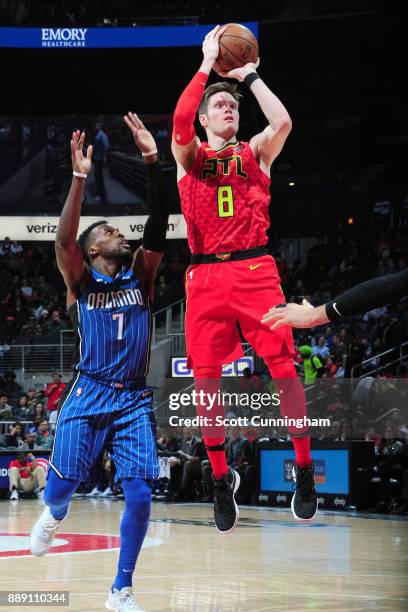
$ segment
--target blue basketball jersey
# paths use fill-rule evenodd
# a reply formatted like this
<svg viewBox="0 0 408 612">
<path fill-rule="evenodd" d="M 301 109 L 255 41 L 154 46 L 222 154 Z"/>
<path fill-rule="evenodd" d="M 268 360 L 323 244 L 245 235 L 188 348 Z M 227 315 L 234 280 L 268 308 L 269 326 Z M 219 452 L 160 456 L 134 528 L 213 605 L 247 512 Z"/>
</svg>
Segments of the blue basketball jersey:
<svg viewBox="0 0 408 612">
<path fill-rule="evenodd" d="M 77 301 L 68 310 L 78 334 L 78 354 L 76 370 L 107 382 L 120 381 L 131 381 L 146 376 L 149 362 L 151 319 L 150 302 L 144 286 L 131 269 L 121 272 L 113 279 L 92 269 L 92 278 Z"/>
</svg>

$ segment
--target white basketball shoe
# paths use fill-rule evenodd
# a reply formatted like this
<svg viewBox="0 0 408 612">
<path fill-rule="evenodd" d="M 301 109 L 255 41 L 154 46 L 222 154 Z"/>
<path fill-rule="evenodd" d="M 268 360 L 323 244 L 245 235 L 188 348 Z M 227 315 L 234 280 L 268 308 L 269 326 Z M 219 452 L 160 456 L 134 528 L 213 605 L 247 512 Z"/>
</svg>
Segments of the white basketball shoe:
<svg viewBox="0 0 408 612">
<path fill-rule="evenodd" d="M 109 592 L 108 597 L 105 604 L 105 608 L 113 612 L 145 612 L 137 604 L 133 597 L 132 591 L 132 587 L 123 587 L 120 591 L 115 588 Z"/>
<path fill-rule="evenodd" d="M 53 517 L 48 506 L 46 507 L 33 527 L 30 540 L 30 546 L 32 555 L 37 556 L 44 556 L 48 551 L 57 532 L 61 520 L 58 520 Z"/>
</svg>

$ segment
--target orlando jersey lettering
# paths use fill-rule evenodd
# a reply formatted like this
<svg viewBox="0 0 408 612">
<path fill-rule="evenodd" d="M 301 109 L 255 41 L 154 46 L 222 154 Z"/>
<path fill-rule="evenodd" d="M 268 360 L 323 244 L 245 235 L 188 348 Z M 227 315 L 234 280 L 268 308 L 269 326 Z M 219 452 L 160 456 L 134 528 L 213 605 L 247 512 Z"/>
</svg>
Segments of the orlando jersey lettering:
<svg viewBox="0 0 408 612">
<path fill-rule="evenodd" d="M 78 334 L 78 356 L 76 369 L 82 373 L 108 381 L 129 381 L 146 376 L 148 367 L 149 353 L 151 316 L 149 299 L 141 282 L 130 269 L 120 273 L 113 279 L 92 269 L 92 278 L 77 301 L 68 310 Z"/>
</svg>

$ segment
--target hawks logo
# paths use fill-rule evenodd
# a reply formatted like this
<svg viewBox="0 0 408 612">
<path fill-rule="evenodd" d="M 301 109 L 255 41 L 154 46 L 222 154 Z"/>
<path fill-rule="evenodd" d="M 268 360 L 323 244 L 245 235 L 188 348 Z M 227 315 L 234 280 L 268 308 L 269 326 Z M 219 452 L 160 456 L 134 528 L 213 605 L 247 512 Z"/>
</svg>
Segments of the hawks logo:
<svg viewBox="0 0 408 612">
<path fill-rule="evenodd" d="M 216 255 L 217 259 L 219 259 L 222 261 L 228 261 L 231 257 L 231 253 L 229 252 L 225 252 L 227 253 L 217 253 Z"/>
</svg>

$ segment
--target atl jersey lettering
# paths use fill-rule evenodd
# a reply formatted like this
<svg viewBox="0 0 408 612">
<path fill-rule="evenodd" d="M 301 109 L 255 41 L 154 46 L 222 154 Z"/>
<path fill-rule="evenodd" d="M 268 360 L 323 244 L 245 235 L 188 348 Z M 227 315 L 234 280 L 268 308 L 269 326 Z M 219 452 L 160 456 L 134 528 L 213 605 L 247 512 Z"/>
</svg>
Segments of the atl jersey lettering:
<svg viewBox="0 0 408 612">
<path fill-rule="evenodd" d="M 92 269 L 92 278 L 79 298 L 68 310 L 78 334 L 78 360 L 75 368 L 82 374 L 89 375 L 107 382 L 112 381 L 131 381 L 146 376 L 149 362 L 150 329 L 151 321 L 150 304 L 144 286 L 131 269 L 121 272 L 113 279 Z"/>
<path fill-rule="evenodd" d="M 268 242 L 266 232 L 270 223 L 268 209 L 270 198 L 270 180 L 259 166 L 248 143 L 242 142 L 231 144 L 218 151 L 211 148 L 205 141 L 201 146 L 191 170 L 178 182 L 182 209 L 187 225 L 187 234 L 189 246 L 192 254 L 206 254 L 245 249 L 263 246 Z"/>
</svg>

